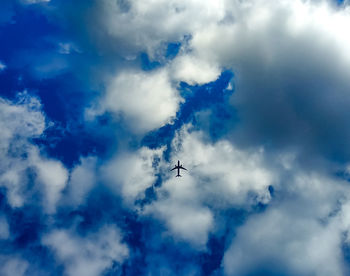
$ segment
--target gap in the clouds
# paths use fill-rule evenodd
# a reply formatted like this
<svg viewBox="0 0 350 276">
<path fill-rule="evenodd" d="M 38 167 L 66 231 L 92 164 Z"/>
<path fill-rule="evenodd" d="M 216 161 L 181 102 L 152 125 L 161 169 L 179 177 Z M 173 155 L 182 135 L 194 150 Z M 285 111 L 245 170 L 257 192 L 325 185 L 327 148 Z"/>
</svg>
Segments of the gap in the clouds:
<svg viewBox="0 0 350 276">
<path fill-rule="evenodd" d="M 141 68 L 145 71 L 149 71 L 160 67 L 161 65 L 162 64 L 158 61 L 151 61 L 147 53 L 141 53 L 140 56 L 141 64 Z"/>
<path fill-rule="evenodd" d="M 179 42 L 175 43 L 170 43 L 168 44 L 165 56 L 167 59 L 171 59 L 170 60 L 175 58 L 179 52 L 182 44 Z"/>
<path fill-rule="evenodd" d="M 57 159 L 63 162 L 66 167 L 70 168 L 78 164 L 81 157 L 92 155 L 103 156 L 109 149 L 109 144 L 113 144 L 112 138 L 108 134 L 104 133 L 103 126 L 95 124 L 96 129 L 95 130 L 91 127 L 87 127 L 81 123 L 74 126 L 74 128 L 57 128 L 53 127 L 46 130 L 44 136 L 34 140 L 36 144 L 44 148 L 45 152 L 49 157 Z"/>
<path fill-rule="evenodd" d="M 69 205 L 60 207 L 57 211 L 55 223 L 55 227 L 60 228 L 68 228 L 76 225 L 77 232 L 81 235 L 84 235 L 90 232 L 96 232 L 102 225 L 114 223 L 122 225 L 126 216 L 130 215 L 127 210 L 122 207 L 122 199 L 116 196 L 109 190 L 101 186 L 97 185 L 90 193 L 85 204 L 82 204 L 76 207 Z"/>
<path fill-rule="evenodd" d="M 157 178 L 155 184 L 152 186 L 147 188 L 144 192 L 144 197 L 140 199 L 136 200 L 135 205 L 141 207 L 139 208 L 143 209 L 145 205 L 151 204 L 153 201 L 157 200 L 157 194 L 155 189 L 156 187 L 160 187 L 162 182 L 162 178 L 161 175 L 157 174 L 156 177 Z"/>
<path fill-rule="evenodd" d="M 57 49 L 57 45 L 53 37 L 60 35 L 60 28 L 50 23 L 45 14 L 35 5 L 23 5 L 14 1 L 13 3 L 15 12 L 11 22 L 0 26 L 0 60 L 6 64 L 6 69 L 0 73 L 1 90 L 0 94 L 10 98 L 15 96 L 17 92 L 22 91 L 27 88 L 27 83 L 23 82 L 23 79 L 29 80 L 31 78 L 31 66 L 36 63 L 40 56 L 44 53 L 55 53 Z"/>
<path fill-rule="evenodd" d="M 0 73 L 0 81 L 1 85 L 0 92 L 0 96 L 5 97 L 12 100 L 16 97 L 17 92 L 26 90 L 25 89 L 25 87 L 22 81 L 22 77 L 20 72 L 9 68 L 5 68 L 7 69 L 1 72 Z"/>
<path fill-rule="evenodd" d="M 70 167 L 77 163 L 81 156 L 86 156 L 90 154 L 98 155 L 107 151 L 108 139 L 105 126 L 96 121 L 91 124 L 86 123 L 84 116 L 85 108 L 88 104 L 96 95 L 92 92 L 80 90 L 80 85 L 74 77 L 70 75 L 65 74 L 52 79 L 44 80 L 39 83 L 33 83 L 30 87 L 36 87 L 37 93 L 42 101 L 43 105 L 43 109 L 49 120 L 53 121 L 54 125 L 46 130 L 44 137 L 35 140 L 38 145 L 44 146 L 49 156 L 61 160 L 66 166 Z"/>
<path fill-rule="evenodd" d="M 180 107 L 180 108 L 173 123 L 164 126 L 157 130 L 151 132 L 146 135 L 140 144 L 153 149 L 167 144 L 167 150 L 165 154 L 166 161 L 169 157 L 170 145 L 176 131 L 181 128 L 184 124 L 191 122 L 194 126 L 194 128 L 203 129 L 204 125 L 208 125 L 207 131 L 209 135 L 213 140 L 217 140 L 225 134 L 226 130 L 224 126 L 221 122 L 228 119 L 232 116 L 232 108 L 229 108 L 229 98 L 232 94 L 234 90 L 228 90 L 227 88 L 233 76 L 231 71 L 225 70 L 222 73 L 216 81 L 203 85 L 196 85 L 192 86 L 186 83 L 181 82 L 179 89 L 181 94 L 185 101 Z M 202 110 L 208 110 L 210 113 L 206 122 L 202 122 L 196 115 Z"/>
<path fill-rule="evenodd" d="M 151 60 L 148 54 L 144 52 L 143 51 L 140 55 L 140 59 L 141 67 L 144 71 L 150 71 L 158 68 L 162 66 L 164 62 L 162 59 L 162 61 L 156 60 Z M 168 43 L 166 47 L 166 49 L 164 55 L 162 55 L 161 59 L 165 58 L 165 62 L 171 60 L 175 58 L 179 52 L 182 44 L 179 42 L 174 42 L 172 43 Z"/>
<path fill-rule="evenodd" d="M 215 271 L 219 270 L 221 265 L 222 259 L 224 255 L 225 249 L 225 245 L 226 241 L 225 236 L 218 237 L 214 236 L 210 236 L 207 244 L 208 250 L 208 252 L 206 252 L 200 255 L 199 258 L 201 265 L 201 275 L 212 275 Z"/>
<path fill-rule="evenodd" d="M 333 175 L 336 177 L 341 179 L 342 180 L 346 180 L 344 181 L 350 182 L 350 172 L 347 168 L 343 169 L 345 168 L 341 169 L 339 169 L 334 172 Z"/>
</svg>

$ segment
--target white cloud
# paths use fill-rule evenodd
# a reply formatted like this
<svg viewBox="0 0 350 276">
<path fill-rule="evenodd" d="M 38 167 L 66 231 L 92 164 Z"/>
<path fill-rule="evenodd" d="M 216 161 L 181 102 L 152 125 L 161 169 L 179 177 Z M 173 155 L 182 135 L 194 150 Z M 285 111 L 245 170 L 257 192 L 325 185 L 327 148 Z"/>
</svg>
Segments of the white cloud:
<svg viewBox="0 0 350 276">
<path fill-rule="evenodd" d="M 164 43 L 175 41 L 181 41 L 184 35 L 192 34 L 199 29 L 204 29 L 209 25 L 220 20 L 225 16 L 224 1 L 199 1 L 195 0 L 183 1 L 152 0 L 122 1 L 117 1 L 103 0 L 98 3 L 99 7 L 96 20 L 101 26 L 97 29 L 93 29 L 96 33 L 97 37 L 103 38 L 102 40 L 114 41 L 114 43 L 105 44 L 103 47 L 118 47 L 118 51 L 126 54 L 135 53 L 146 50 L 152 56 L 156 56 L 159 48 Z"/>
<path fill-rule="evenodd" d="M 124 262 L 128 256 L 129 252 L 128 248 L 121 240 L 120 230 L 113 226 L 106 226 L 97 232 L 84 237 L 80 237 L 67 230 L 55 230 L 47 235 L 42 240 L 43 244 L 52 248 L 59 261 L 64 264 L 66 275 L 80 275 L 93 276 L 102 275 L 103 271 L 111 267 L 116 262 L 120 264 Z"/>
<path fill-rule="evenodd" d="M 166 222 L 168 228 L 173 236 L 178 240 L 183 240 L 188 242 L 200 249 L 206 248 L 205 247 L 209 233 L 213 228 L 214 219 L 211 210 L 200 202 L 200 195 L 199 190 L 193 178 L 187 179 L 185 175 L 179 182 L 178 179 L 171 179 L 164 183 L 160 191 L 158 191 L 159 199 L 145 208 L 145 214 L 152 214 L 156 217 Z"/>
<path fill-rule="evenodd" d="M 282 271 L 292 275 L 348 275 L 342 251 L 343 233 L 348 230 L 349 224 L 345 221 L 348 216 L 348 199 L 349 188 L 345 182 L 330 177 L 323 173 L 313 172 L 305 172 L 294 168 L 290 171 L 291 175 L 283 177 L 276 193 L 284 198 L 278 199 L 270 205 L 266 212 L 251 216 L 245 224 L 237 230 L 237 234 L 233 240 L 231 246 L 225 254 L 223 265 L 225 269 L 226 275 L 243 275 L 267 269 L 274 271 Z"/>
<path fill-rule="evenodd" d="M 43 157 L 37 147 L 30 142 L 30 139 L 41 136 L 46 128 L 45 117 L 41 110 L 41 105 L 38 99 L 23 93 L 18 96 L 19 100 L 16 104 L 0 98 L 0 126 L 1 130 L 0 139 L 0 156 L 2 161 L 0 165 L 0 186 L 6 187 L 7 191 L 7 200 L 12 207 L 22 207 L 26 200 L 31 200 L 32 195 L 39 189 L 43 188 L 43 201 L 47 212 L 54 212 L 61 192 L 67 183 L 68 173 L 61 162 Z M 31 185 L 32 189 L 28 189 L 31 180 L 28 174 L 34 174 L 34 180 L 39 185 Z"/>
<path fill-rule="evenodd" d="M 69 204 L 77 205 L 84 204 L 87 196 L 90 191 L 96 183 L 96 161 L 97 163 L 96 157 L 88 157 L 80 159 L 81 163 L 74 168 L 71 174 L 68 189 L 68 196 Z"/>
<path fill-rule="evenodd" d="M 15 104 L 0 98 L 0 128 L 2 129 L 0 137 L 0 146 L 1 154 L 6 154 L 10 148 L 10 144 L 13 140 L 18 141 L 19 147 L 28 140 L 27 139 L 40 136 L 43 132 L 45 128 L 45 118 L 41 110 L 41 105 L 38 99 L 29 96 L 24 93 L 19 95 L 20 101 Z"/>
<path fill-rule="evenodd" d="M 134 203 L 135 200 L 141 198 L 145 190 L 153 185 L 156 180 L 156 170 L 153 166 L 154 158 L 161 158 L 164 148 L 153 150 L 146 148 L 142 148 L 135 152 L 127 152 L 118 154 L 116 158 L 107 163 L 101 170 L 101 172 L 108 184 L 117 194 L 121 194 L 126 203 Z"/>
<path fill-rule="evenodd" d="M 254 216 L 238 231 L 238 235 L 231 247 L 225 255 L 224 262 L 226 275 L 243 275 L 256 272 L 263 268 L 268 269 L 269 266 L 273 266 L 272 269 L 283 271 L 295 275 L 331 275 L 340 276 L 345 274 L 341 249 L 341 232 L 332 224 L 324 226 L 314 218 L 299 216 L 282 209 L 276 208 L 260 216 Z"/>
<path fill-rule="evenodd" d="M 3 162 L 2 167 L 2 172 L 0 176 L 0 186 L 7 187 L 7 200 L 9 204 L 13 207 L 20 207 L 24 204 L 25 198 L 25 189 L 28 180 L 26 176 L 26 169 L 28 168 L 28 164 L 25 161 L 9 158 L 8 157 L 7 162 Z M 6 157 L 3 155 L 3 161 Z"/>
<path fill-rule="evenodd" d="M 27 174 L 31 171 L 35 171 L 36 175 L 34 181 L 40 186 L 35 186 L 35 189 L 43 189 L 42 198 L 43 204 L 46 212 L 51 213 L 55 212 L 57 204 L 68 179 L 68 174 L 67 169 L 63 166 L 61 162 L 43 157 L 39 154 L 39 150 L 35 147 L 27 143 L 27 150 L 23 153 L 28 155 L 28 158 L 13 157 L 9 157 L 3 166 L 7 166 L 7 170 L 0 175 L 0 183 L 7 188 L 7 195 L 9 203 L 13 207 L 22 207 L 22 206 L 26 200 L 30 200 L 31 194 L 39 191 L 35 190 L 28 190 L 29 179 Z"/>
<path fill-rule="evenodd" d="M 190 49 L 201 59 L 215 61 L 222 65 L 238 70 L 249 62 L 262 66 L 280 64 L 284 61 L 290 61 L 291 55 L 283 55 L 287 49 L 289 54 L 307 55 L 310 49 L 319 50 L 331 50 L 333 55 L 338 51 L 341 56 L 348 55 L 345 47 L 350 41 L 343 33 L 350 21 L 348 20 L 349 8 L 335 9 L 326 1 L 291 1 L 287 0 L 276 3 L 267 3 L 261 0 L 251 0 L 247 1 L 225 1 L 226 15 L 223 21 L 215 22 L 207 27 L 200 29 L 196 32 L 192 33 L 193 37 L 189 44 Z M 304 48 L 307 53 L 300 52 L 302 46 L 309 46 Z M 289 43 L 296 47 L 294 50 Z M 284 60 L 277 60 L 281 56 Z M 338 63 L 339 59 L 332 62 Z"/>
<path fill-rule="evenodd" d="M 106 95 L 102 102 L 102 108 L 115 114 L 125 117 L 129 127 L 136 132 L 143 132 L 158 128 L 171 121 L 172 118 L 175 117 L 181 99 L 176 90 L 171 84 L 166 69 L 153 72 L 129 71 L 124 71 L 120 73 L 114 78 L 110 82 L 107 88 Z"/>
<path fill-rule="evenodd" d="M 182 81 L 186 82 L 191 85 L 198 84 L 204 84 L 216 80 L 220 74 L 221 71 L 216 64 L 213 66 L 205 61 L 189 55 L 185 54 L 176 58 L 170 65 L 170 72 L 174 80 Z"/>
<path fill-rule="evenodd" d="M 7 187 L 7 199 L 12 207 L 20 207 L 24 204 L 25 188 L 27 184 L 27 170 L 30 166 L 28 160 L 24 157 L 31 145 L 28 139 L 40 136 L 43 132 L 45 128 L 45 118 L 41 111 L 40 102 L 36 99 L 25 94 L 20 95 L 20 99 L 18 103 L 13 103 L 0 98 L 0 129 L 2 130 L 0 136 L 0 155 L 2 161 L 0 165 L 0 186 Z"/>
<path fill-rule="evenodd" d="M 56 210 L 56 206 L 62 194 L 61 194 L 67 183 L 68 179 L 68 172 L 67 170 L 60 161 L 52 160 L 40 156 L 38 151 L 34 147 L 30 155 L 30 160 L 34 167 L 37 173 L 37 180 L 42 186 L 44 190 L 44 196 L 43 201 L 46 212 L 50 213 L 54 213 Z"/>
</svg>

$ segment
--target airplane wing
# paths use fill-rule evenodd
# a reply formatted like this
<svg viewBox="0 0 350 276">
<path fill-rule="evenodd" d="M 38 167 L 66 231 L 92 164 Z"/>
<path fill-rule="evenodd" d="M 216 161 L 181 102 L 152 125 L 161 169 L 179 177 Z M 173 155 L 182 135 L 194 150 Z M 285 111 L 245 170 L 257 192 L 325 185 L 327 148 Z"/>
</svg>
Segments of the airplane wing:
<svg viewBox="0 0 350 276">
<path fill-rule="evenodd" d="M 188 169 L 184 168 L 181 164 L 180 168 L 186 170 Z"/>
<path fill-rule="evenodd" d="M 169 171 L 171 171 L 177 169 L 177 166 L 174 167 L 174 168 Z"/>
</svg>

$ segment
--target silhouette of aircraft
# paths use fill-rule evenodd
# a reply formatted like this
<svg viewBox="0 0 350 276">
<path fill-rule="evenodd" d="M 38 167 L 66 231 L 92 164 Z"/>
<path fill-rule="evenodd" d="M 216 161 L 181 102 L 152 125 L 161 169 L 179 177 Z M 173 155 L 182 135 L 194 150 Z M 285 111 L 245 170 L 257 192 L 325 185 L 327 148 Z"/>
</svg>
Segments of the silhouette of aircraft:
<svg viewBox="0 0 350 276">
<path fill-rule="evenodd" d="M 180 162 L 179 159 L 177 165 L 175 165 L 175 167 L 169 171 L 171 171 L 177 169 L 177 173 L 176 177 L 181 177 L 180 173 L 180 169 L 186 170 L 188 169 L 184 168 L 181 164 L 180 166 Z"/>
</svg>

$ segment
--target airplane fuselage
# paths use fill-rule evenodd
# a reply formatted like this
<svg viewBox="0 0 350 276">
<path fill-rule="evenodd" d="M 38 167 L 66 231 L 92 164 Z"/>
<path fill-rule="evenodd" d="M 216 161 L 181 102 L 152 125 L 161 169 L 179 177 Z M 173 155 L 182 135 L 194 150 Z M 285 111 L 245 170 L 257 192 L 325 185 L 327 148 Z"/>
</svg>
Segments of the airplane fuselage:
<svg viewBox="0 0 350 276">
<path fill-rule="evenodd" d="M 181 177 L 180 172 L 180 162 L 178 159 L 177 169 L 177 173 L 176 177 Z"/>
</svg>

